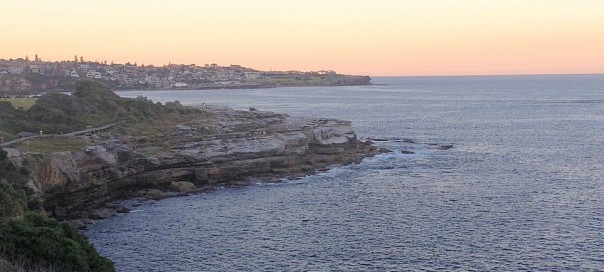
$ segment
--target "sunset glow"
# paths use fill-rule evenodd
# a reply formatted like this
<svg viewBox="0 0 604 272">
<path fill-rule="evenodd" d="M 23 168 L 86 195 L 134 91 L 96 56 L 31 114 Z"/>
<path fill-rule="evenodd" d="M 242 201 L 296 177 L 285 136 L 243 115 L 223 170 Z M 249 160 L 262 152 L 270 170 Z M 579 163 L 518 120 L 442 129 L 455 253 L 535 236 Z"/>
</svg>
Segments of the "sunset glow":
<svg viewBox="0 0 604 272">
<path fill-rule="evenodd" d="M 304 71 L 330 69 L 341 73 L 377 75 L 438 75 L 495 74 L 604 73 L 604 1 L 596 0 L 563 1 L 541 0 L 532 1 L 508 0 L 488 1 L 436 0 L 409 1 L 395 0 L 370 1 L 354 0 L 288 1 L 266 0 L 199 1 L 193 0 L 110 0 L 102 1 L 60 0 L 54 1 L 32 0 L 3 0 L 1 11 L 0 58 L 17 58 L 37 54 L 46 61 L 71 60 L 76 55 L 92 60 L 161 65 L 169 63 L 199 64 L 214 63 L 222 65 L 237 64 L 262 70 L 297 70 Z"/>
</svg>

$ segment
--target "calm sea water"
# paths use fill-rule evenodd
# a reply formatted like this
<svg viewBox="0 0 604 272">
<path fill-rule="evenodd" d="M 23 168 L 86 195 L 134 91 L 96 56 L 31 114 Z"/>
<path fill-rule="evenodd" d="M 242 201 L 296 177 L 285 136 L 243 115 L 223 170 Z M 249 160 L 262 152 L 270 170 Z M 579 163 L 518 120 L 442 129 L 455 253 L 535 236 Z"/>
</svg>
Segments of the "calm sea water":
<svg viewBox="0 0 604 272">
<path fill-rule="evenodd" d="M 465 77 L 377 78 L 372 81 L 383 86 L 284 88 L 247 90 L 122 92 L 125 97 L 145 96 L 160 102 L 178 100 L 187 105 L 215 104 L 244 109 L 251 107 L 296 115 L 350 119 L 360 137 L 393 139 L 379 144 L 396 152 L 367 159 L 360 164 L 337 168 L 317 175 L 277 184 L 265 184 L 259 179 L 257 185 L 241 188 L 225 188 L 201 195 L 169 199 L 140 206 L 135 212 L 98 222 L 86 232 L 100 252 L 114 260 L 119 271 L 393 271 L 416 270 L 604 270 L 604 76 L 522 76 L 518 77 Z M 451 150 L 438 150 L 434 144 L 454 144 Z M 400 154 L 401 149 L 415 151 L 410 155 Z M 410 138 L 416 143 L 396 140 Z"/>
</svg>

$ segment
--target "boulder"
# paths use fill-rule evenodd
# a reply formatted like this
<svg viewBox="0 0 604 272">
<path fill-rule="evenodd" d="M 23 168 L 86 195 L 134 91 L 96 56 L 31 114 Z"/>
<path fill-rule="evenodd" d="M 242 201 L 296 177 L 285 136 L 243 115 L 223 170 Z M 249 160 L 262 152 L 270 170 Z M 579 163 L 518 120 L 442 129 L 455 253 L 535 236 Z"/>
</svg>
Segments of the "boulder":
<svg viewBox="0 0 604 272">
<path fill-rule="evenodd" d="M 104 208 L 100 209 L 95 209 L 91 210 L 88 212 L 88 216 L 90 219 L 94 219 L 96 220 L 109 218 L 115 214 L 115 210 L 107 208 Z"/>
<path fill-rule="evenodd" d="M 121 206 L 120 206 L 116 208 L 116 212 L 119 213 L 129 213 L 131 210 L 125 207 Z"/>
<path fill-rule="evenodd" d="M 343 153 L 344 152 L 344 148 L 342 147 L 324 147 L 322 148 L 313 148 L 312 151 L 317 154 L 331 155 Z"/>
<path fill-rule="evenodd" d="M 170 185 L 170 189 L 174 190 L 180 193 L 188 193 L 196 189 L 196 187 L 193 183 L 185 181 L 180 181 L 178 182 L 172 182 Z"/>
<path fill-rule="evenodd" d="M 453 145 L 442 145 L 438 147 L 440 150 L 447 150 L 453 148 Z"/>
<path fill-rule="evenodd" d="M 73 219 L 75 220 L 71 220 L 67 221 L 71 226 L 77 229 L 79 229 L 81 230 L 86 228 L 86 223 L 84 223 L 83 219 Z"/>
<path fill-rule="evenodd" d="M 148 190 L 147 190 L 144 196 L 147 199 L 154 199 L 156 200 L 161 199 L 166 197 L 166 195 L 163 191 L 156 189 L 150 189 Z"/>
</svg>

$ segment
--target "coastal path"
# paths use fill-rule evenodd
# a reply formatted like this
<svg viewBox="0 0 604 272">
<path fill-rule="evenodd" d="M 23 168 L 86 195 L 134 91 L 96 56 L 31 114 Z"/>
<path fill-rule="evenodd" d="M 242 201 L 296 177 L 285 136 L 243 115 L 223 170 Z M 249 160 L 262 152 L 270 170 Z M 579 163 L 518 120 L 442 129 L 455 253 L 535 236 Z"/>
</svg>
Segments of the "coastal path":
<svg viewBox="0 0 604 272">
<path fill-rule="evenodd" d="M 89 133 L 95 133 L 101 131 L 107 130 L 107 129 L 111 128 L 120 123 L 121 122 L 115 122 L 117 123 L 108 124 L 103 126 L 81 130 L 64 134 L 51 134 L 39 135 L 28 137 L 21 138 L 0 144 L 0 147 L 7 147 L 14 144 L 28 140 L 38 138 L 57 136 L 76 136 L 83 135 Z"/>
</svg>

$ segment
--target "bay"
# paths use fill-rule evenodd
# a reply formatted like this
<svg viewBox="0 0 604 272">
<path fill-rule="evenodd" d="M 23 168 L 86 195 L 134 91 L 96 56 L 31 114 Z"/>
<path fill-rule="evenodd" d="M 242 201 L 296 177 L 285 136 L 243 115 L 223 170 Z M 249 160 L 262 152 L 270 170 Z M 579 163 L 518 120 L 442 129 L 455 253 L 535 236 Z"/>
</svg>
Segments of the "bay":
<svg viewBox="0 0 604 272">
<path fill-rule="evenodd" d="M 204 103 L 246 110 L 250 107 L 300 116 L 326 117 L 351 120 L 359 137 L 390 139 L 376 144 L 395 152 L 297 180 L 270 185 L 259 180 L 256 185 L 242 188 L 223 188 L 210 193 L 144 204 L 132 213 L 102 221 L 90 226 L 86 233 L 101 253 L 114 260 L 119 271 L 376 271 L 433 270 L 604 270 L 604 87 L 604 75 L 563 75 L 552 76 L 410 77 L 374 78 L 371 86 L 280 88 L 248 90 L 138 91 L 119 92 L 124 97 L 144 96 L 160 102 L 177 100 L 186 105 L 199 106 Z M 454 146 L 448 150 L 438 149 L 443 144 Z M 402 149 L 416 154 L 401 154 Z"/>
</svg>

